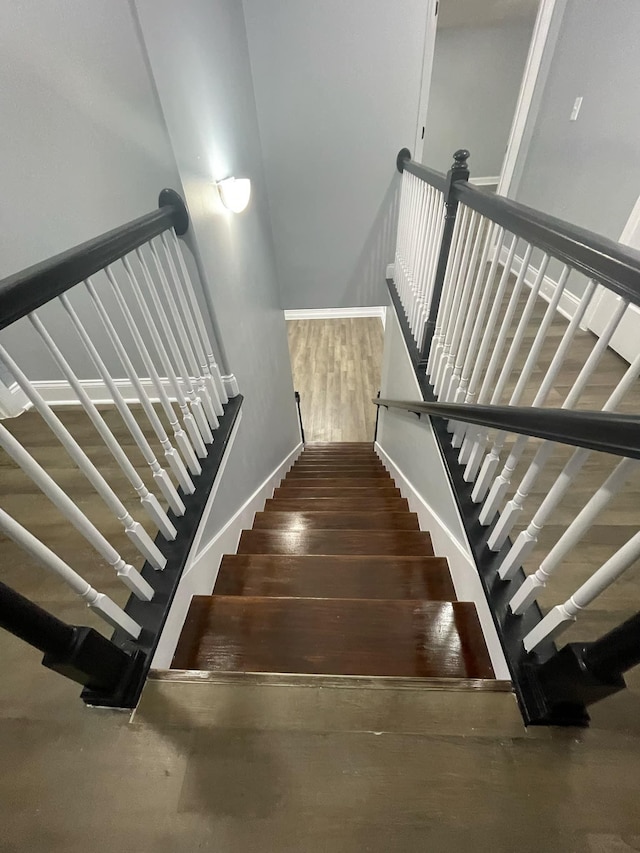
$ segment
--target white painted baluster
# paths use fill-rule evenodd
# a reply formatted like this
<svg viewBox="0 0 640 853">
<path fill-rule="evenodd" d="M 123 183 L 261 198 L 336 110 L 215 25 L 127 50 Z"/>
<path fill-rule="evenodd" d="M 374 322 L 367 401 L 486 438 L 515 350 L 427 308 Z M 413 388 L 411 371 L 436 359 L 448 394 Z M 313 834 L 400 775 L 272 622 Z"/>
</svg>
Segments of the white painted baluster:
<svg viewBox="0 0 640 853">
<path fill-rule="evenodd" d="M 143 508 L 165 538 L 171 540 L 175 539 L 177 531 L 160 505 L 157 499 L 147 488 L 100 413 L 90 398 L 62 353 L 45 328 L 36 313 L 28 315 L 31 323 L 41 337 L 56 363 L 76 394 L 84 410 L 116 461 L 138 495 Z M 64 295 L 60 297 L 61 302 L 66 299 Z M 110 391 L 113 384 L 107 382 Z M 120 410 L 114 397 L 114 402 Z"/>
<path fill-rule="evenodd" d="M 0 531 L 31 555 L 34 560 L 61 579 L 66 584 L 95 612 L 114 628 L 121 628 L 134 639 L 139 638 L 142 628 L 106 595 L 97 591 L 56 554 L 4 511 L 0 508 Z"/>
<path fill-rule="evenodd" d="M 186 494 L 193 494 L 195 490 L 193 482 L 178 451 L 173 447 L 163 426 L 149 398 L 141 384 L 133 368 L 129 377 L 137 390 L 145 412 L 163 449 L 164 455 L 180 486 Z M 160 378 L 136 323 L 110 267 L 105 270 L 115 297 L 121 310 L 130 333 L 133 339 L 165 412 L 169 414 L 170 420 L 179 429 L 176 417 Z M 196 459 L 193 449 L 189 444 L 190 451 L 189 456 Z M 129 356 L 126 363 L 130 364 Z"/>
<path fill-rule="evenodd" d="M 609 342 L 628 304 L 622 300 L 617 306 L 601 336 L 597 341 L 565 400 L 562 405 L 562 409 L 572 409 L 578 401 L 599 361 L 606 350 Z M 522 510 L 526 499 L 556 447 L 554 442 L 545 439 L 538 449 L 517 490 L 514 499 L 505 516 L 504 527 Z M 479 518 L 482 524 L 487 515 L 483 515 L 485 508 L 484 506 Z M 499 532 L 502 535 L 502 526 Z M 497 544 L 497 539 L 493 541 Z"/>
<path fill-rule="evenodd" d="M 519 318 L 513 339 L 509 347 L 491 398 L 491 404 L 499 404 L 513 369 L 528 327 L 549 258 L 544 254 L 538 274 L 531 288 L 525 304 L 525 308 Z M 499 461 L 499 457 L 504 441 L 504 434 L 498 433 L 491 450 L 484 461 L 472 493 L 472 499 L 475 503 L 483 500 L 495 475 Z"/>
<path fill-rule="evenodd" d="M 408 173 L 405 171 L 402 176 L 398 222 L 394 271 L 394 282 L 401 302 L 404 306 L 405 274 L 405 260 L 406 254 L 405 249 L 406 241 L 409 193 Z"/>
<path fill-rule="evenodd" d="M 587 607 L 630 567 L 640 558 L 640 532 L 637 533 L 607 561 L 564 603 L 553 608 L 524 639 L 525 649 L 529 652 L 534 651 L 542 642 L 555 638 L 574 622 L 578 614 Z"/>
<path fill-rule="evenodd" d="M 436 367 L 434 383 L 434 388 L 438 398 L 442 395 L 447 369 L 450 365 L 453 334 L 460 307 L 460 299 L 467 273 L 469 258 L 474 242 L 473 238 L 479 216 L 475 211 L 470 211 L 469 217 L 466 224 L 460 246 L 461 256 L 454 280 L 453 276 L 450 283 L 451 297 L 448 307 L 448 313 L 446 324 L 443 328 L 443 345 L 439 361 Z"/>
<path fill-rule="evenodd" d="M 455 357 L 452 362 L 452 369 L 449 381 L 445 386 L 443 397 L 445 401 L 452 401 L 459 386 L 462 370 L 468 347 L 482 289 L 482 280 L 484 276 L 491 240 L 492 230 L 491 223 L 482 217 L 479 223 L 473 250 L 461 299 L 461 308 L 454 333 L 454 344 L 451 349 L 455 352 Z M 478 257 L 482 246 L 482 253 L 478 264 Z M 453 432 L 453 424 L 449 430 Z"/>
<path fill-rule="evenodd" d="M 135 299 L 145 321 L 146 325 L 181 411 L 187 434 L 181 427 L 159 377 L 157 380 L 160 399 L 174 434 L 178 446 L 189 467 L 191 474 L 196 475 L 200 474 L 202 469 L 194 450 L 194 445 L 198 455 L 202 458 L 207 455 L 204 443 L 193 417 L 188 409 L 187 402 L 166 350 L 144 297 L 140 285 L 127 257 L 123 261 Z M 152 287 L 151 283 L 147 282 L 148 286 Z"/>
<path fill-rule="evenodd" d="M 534 407 L 542 406 L 551 390 L 582 319 L 597 285 L 592 279 L 587 286 L 579 305 L 570 322 L 556 351 L 539 389 L 532 403 Z M 492 508 L 487 510 L 487 515 L 498 507 L 505 495 L 513 474 L 529 440 L 528 436 L 520 435 L 516 440 L 501 474 L 493 484 L 487 503 L 493 502 Z M 522 510 L 523 493 L 519 490 L 511 501 L 506 506 L 488 540 L 488 546 L 493 550 L 500 550 Z M 556 309 L 560 296 L 556 293 L 549 307 Z M 566 281 L 567 274 L 558 283 L 558 290 Z M 565 402 L 564 408 L 568 407 Z"/>
<path fill-rule="evenodd" d="M 498 368 L 503 361 L 502 352 L 505 346 L 509 329 L 519 302 L 529 264 L 533 246 L 527 245 L 520 269 L 510 295 L 506 310 L 499 328 L 498 333 L 478 397 L 478 404 L 490 403 L 498 404 L 503 389 L 494 388 L 493 381 Z M 488 430 L 481 428 L 476 430 L 464 475 L 465 481 L 470 482 L 476 479 L 483 457 L 488 434 Z M 486 491 L 477 500 L 481 500 Z M 518 239 L 514 238 L 514 245 Z"/>
<path fill-rule="evenodd" d="M 409 279 L 409 268 L 411 253 L 411 244 L 413 216 L 414 196 L 415 185 L 411 174 L 405 171 L 403 174 L 403 190 L 406 190 L 402 251 L 400 256 L 402 272 L 402 285 L 400 291 L 400 300 L 407 313 L 409 303 L 408 299 L 410 286 Z"/>
<path fill-rule="evenodd" d="M 533 549 L 537 541 L 538 535 L 591 454 L 591 451 L 584 448 L 578 448 L 567 463 L 541 504 L 528 527 L 517 538 L 502 564 L 499 571 L 501 578 L 510 579 Z M 602 411 L 615 411 L 626 394 L 636 383 L 640 374 L 640 355 L 638 355 L 631 364 L 603 407 Z"/>
<path fill-rule="evenodd" d="M 480 330 L 481 342 L 477 358 L 475 360 L 468 389 L 464 399 L 464 403 L 475 403 L 478 388 L 488 353 L 493 341 L 493 333 L 497 323 L 504 297 L 511 273 L 511 269 L 518 241 L 517 237 L 513 237 L 503 269 L 487 323 L 485 328 Z M 459 456 L 459 463 L 468 464 L 474 444 L 474 440 L 479 434 L 477 429 L 468 425 L 465 431 L 465 435 Z M 488 397 L 490 384 L 493 378 L 493 372 L 488 382 L 485 377 L 478 402 L 481 402 L 483 393 Z M 472 472 L 465 468 L 464 479 L 468 482 L 476 477 L 477 469 Z M 487 375 L 491 372 L 488 368 Z M 498 254 L 495 260 L 499 260 Z"/>
<path fill-rule="evenodd" d="M 213 437 L 200 400 L 196 395 L 186 366 L 176 342 L 173 331 L 168 321 L 165 310 L 155 290 L 152 278 L 144 257 L 138 247 L 136 254 L 141 265 L 144 279 L 147 286 L 147 294 L 154 307 L 160 322 L 164 337 L 180 375 L 180 380 L 184 385 L 193 418 L 188 418 L 188 414 L 181 404 L 185 399 L 185 395 L 180 389 L 178 399 L 183 415 L 183 419 L 189 435 L 198 455 L 202 458 L 208 455 L 203 443 L 212 443 Z M 176 376 L 172 366 L 170 373 Z M 200 441 L 195 435 L 200 432 Z M 194 421 L 197 429 L 194 429 Z"/>
<path fill-rule="evenodd" d="M 182 317 L 189 335 L 189 340 L 200 369 L 200 374 L 208 394 L 208 398 L 211 402 L 212 409 L 209 413 L 209 418 L 211 425 L 217 427 L 219 425 L 218 416 L 223 414 L 224 410 L 218 394 L 218 389 L 209 368 L 190 308 L 186 298 L 184 285 L 179 276 L 172 256 L 165 232 L 159 236 L 163 247 L 163 253 L 169 269 L 170 279 L 173 283 L 172 293 L 178 298 L 178 303 L 182 313 Z"/>
<path fill-rule="evenodd" d="M 470 212 L 468 208 L 461 207 L 456 218 L 448 260 L 443 284 L 442 295 L 427 364 L 427 373 L 432 379 L 432 385 L 440 362 L 444 345 L 444 333 L 447 325 L 452 303 L 454 284 L 457 278 L 459 266 L 461 261 L 463 243 L 466 237 L 466 225 Z"/>
<path fill-rule="evenodd" d="M 496 273 L 504 240 L 504 230 L 493 223 L 489 231 L 486 246 L 486 252 L 481 261 L 475 286 L 482 294 L 476 311 L 475 305 L 469 312 L 473 328 L 460 374 L 460 381 L 454 397 L 454 403 L 463 403 L 470 394 L 470 380 L 472 373 L 472 369 L 477 363 L 476 356 L 481 339 L 485 336 L 489 337 L 493 327 L 485 325 L 485 316 L 491 301 Z M 452 447 L 460 447 L 466 431 L 466 425 L 462 422 L 450 422 L 450 428 L 454 433 L 452 440 Z M 492 258 L 486 281 L 482 284 L 482 275 L 488 259 L 488 253 L 493 246 Z M 467 461 L 460 457 L 459 462 Z M 494 299 L 499 298 L 497 293 Z"/>
<path fill-rule="evenodd" d="M 510 602 L 511 610 L 517 614 L 524 612 L 536 598 L 566 557 L 590 528 L 597 517 L 623 488 L 633 474 L 637 472 L 640 463 L 634 459 L 625 458 L 621 460 L 613 471 L 565 531 L 534 574 L 528 576 Z M 583 454 L 579 460 L 583 465 L 591 451 L 580 448 Z"/>
<path fill-rule="evenodd" d="M 410 291 L 407 315 L 411 331 L 415 340 L 415 315 L 417 304 L 417 282 L 416 277 L 420 251 L 423 245 L 424 229 L 424 222 L 427 200 L 426 185 L 420 180 L 413 177 L 415 198 L 414 215 L 411 232 L 411 255 L 409 269 Z"/>
<path fill-rule="evenodd" d="M 443 197 L 440 192 L 436 192 L 437 199 L 435 215 L 435 228 L 434 235 L 431 242 L 431 249 L 426 272 L 426 291 L 423 311 L 420 321 L 420 332 L 418 342 L 418 347 L 422 353 L 425 343 L 426 323 L 430 313 L 434 287 L 435 278 L 440 251 L 445 221 L 445 213 Z"/>
<path fill-rule="evenodd" d="M 414 337 L 417 344 L 420 339 L 424 323 L 425 305 L 427 284 L 426 275 L 435 227 L 436 191 L 430 186 L 424 183 L 424 191 L 426 195 L 426 209 L 424 231 L 422 236 L 416 277 L 417 281 L 417 296 L 413 319 Z"/>
<path fill-rule="evenodd" d="M 201 373 L 191 342 L 186 330 L 172 291 L 167 280 L 166 274 L 155 244 L 149 240 L 148 246 L 152 255 L 164 297 L 178 334 L 176 338 L 186 359 L 186 363 L 196 383 L 199 398 L 209 425 L 212 429 L 216 429 L 219 424 L 213 403 L 204 377 Z"/>
<path fill-rule="evenodd" d="M 10 432 L 0 422 L 0 446 L 38 487 L 114 570 L 117 576 L 129 590 L 141 600 L 150 601 L 154 595 L 154 590 L 135 568 L 127 563 L 73 501 Z"/>
<path fill-rule="evenodd" d="M 107 368 L 84 325 L 71 305 L 67 296 L 63 294 L 59 298 L 95 366 L 110 392 L 114 403 L 124 422 L 150 468 L 154 479 L 167 502 L 176 515 L 184 514 L 185 506 L 169 476 L 156 459 L 154 452 Z M 130 376 L 141 400 L 146 398 L 146 393 L 141 384 L 105 308 L 90 279 L 86 279 L 85 284 L 115 350 Z M 175 529 L 167 520 L 159 527 L 165 537 L 171 539 L 175 538 Z M 165 532 L 167 522 L 173 530 Z"/>
<path fill-rule="evenodd" d="M 24 373 L 4 347 L 0 344 L 0 357 L 22 390 L 73 460 L 99 494 L 105 503 L 121 523 L 126 534 L 137 548 L 155 569 L 164 569 L 167 560 L 140 523 L 134 520 L 121 501 L 67 429 L 32 385 Z"/>
</svg>

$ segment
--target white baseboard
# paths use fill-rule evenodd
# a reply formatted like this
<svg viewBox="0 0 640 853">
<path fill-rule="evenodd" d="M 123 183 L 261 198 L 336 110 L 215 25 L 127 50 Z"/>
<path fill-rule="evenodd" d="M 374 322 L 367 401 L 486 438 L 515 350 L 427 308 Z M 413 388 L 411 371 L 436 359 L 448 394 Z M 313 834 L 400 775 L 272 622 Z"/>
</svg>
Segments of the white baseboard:
<svg viewBox="0 0 640 853">
<path fill-rule="evenodd" d="M 26 411 L 30 408 L 30 403 L 16 382 L 10 386 L 6 386 L 0 382 L 0 419 L 16 417 Z"/>
<path fill-rule="evenodd" d="M 33 386 L 50 406 L 79 405 L 76 394 L 68 382 L 64 380 L 55 380 L 47 381 L 33 381 Z M 110 391 L 102 380 L 82 380 L 81 385 L 92 401 L 97 404 L 113 402 Z M 138 402 L 138 394 L 129 379 L 115 379 L 114 381 L 126 401 L 133 403 Z M 149 378 L 141 378 L 140 382 L 152 401 L 156 402 L 158 398 L 153 381 Z M 175 399 L 168 379 L 163 378 L 161 381 L 170 399 Z M 27 408 L 32 407 L 29 403 Z"/>
<path fill-rule="evenodd" d="M 401 493 L 408 501 L 411 511 L 417 513 L 420 529 L 430 532 L 436 555 L 447 557 L 456 594 L 459 600 L 475 602 L 476 607 L 496 678 L 510 680 L 509 670 L 471 551 L 452 536 L 443 520 L 424 499 L 406 476 L 376 441 L 374 448 L 395 481 Z"/>
<path fill-rule="evenodd" d="M 323 309 L 288 309 L 284 311 L 285 319 L 290 320 L 315 319 L 332 319 L 374 317 L 379 317 L 384 325 L 386 320 L 386 306 L 372 306 L 366 307 L 329 308 Z"/>
<path fill-rule="evenodd" d="M 580 303 L 580 299 L 574 294 L 569 291 L 565 288 L 558 304 L 558 312 L 568 320 L 572 319 Z M 549 276 L 545 275 L 540 290 L 540 296 L 550 303 L 557 287 L 557 281 Z M 533 286 L 539 271 L 536 267 L 529 265 L 524 280 L 529 287 Z M 515 255 L 512 264 L 512 269 L 515 274 L 519 274 L 523 263 L 523 258 L 519 256 Z M 500 263 L 503 267 L 508 257 L 508 251 L 507 247 L 503 247 L 500 256 Z"/>
<path fill-rule="evenodd" d="M 200 536 L 196 536 L 152 662 L 152 669 L 165 669 L 169 667 L 183 626 L 192 596 L 200 594 L 207 595 L 213 590 L 222 558 L 226 554 L 235 553 L 242 530 L 251 527 L 255 513 L 263 508 L 266 500 L 270 497 L 301 451 L 303 446 L 300 442 L 263 482 L 218 532 L 206 543 L 202 543 L 202 534 L 216 497 L 239 425 L 240 416 L 234 427 L 226 453 L 208 499 L 199 528 Z"/>
</svg>

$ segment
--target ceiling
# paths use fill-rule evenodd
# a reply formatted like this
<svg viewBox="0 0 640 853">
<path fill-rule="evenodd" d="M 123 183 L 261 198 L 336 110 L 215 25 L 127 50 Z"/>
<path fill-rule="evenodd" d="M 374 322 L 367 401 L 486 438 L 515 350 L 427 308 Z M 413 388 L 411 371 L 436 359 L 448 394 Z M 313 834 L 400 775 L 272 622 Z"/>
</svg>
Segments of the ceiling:
<svg viewBox="0 0 640 853">
<path fill-rule="evenodd" d="M 534 21 L 538 6 L 538 0 L 439 0 L 438 27 L 484 26 L 501 22 L 528 19 Z"/>
</svg>

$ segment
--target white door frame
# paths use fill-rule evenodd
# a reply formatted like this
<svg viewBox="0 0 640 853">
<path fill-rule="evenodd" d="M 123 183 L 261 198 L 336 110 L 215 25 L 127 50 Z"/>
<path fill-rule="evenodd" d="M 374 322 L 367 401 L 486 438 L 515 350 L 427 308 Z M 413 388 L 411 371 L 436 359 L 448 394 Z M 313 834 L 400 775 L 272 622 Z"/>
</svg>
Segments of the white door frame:
<svg viewBox="0 0 640 853">
<path fill-rule="evenodd" d="M 508 195 L 513 179 L 517 162 L 520 155 L 526 127 L 533 100 L 535 90 L 540 73 L 544 53 L 548 42 L 551 23 L 557 0 L 540 0 L 518 98 L 496 193 L 504 196 Z"/>
<path fill-rule="evenodd" d="M 414 146 L 412 153 L 412 159 L 421 163 L 423 154 L 426 122 L 433 64 L 438 15 L 438 0 L 426 0 L 426 11 L 427 15 L 423 56 L 423 65 L 415 133 Z"/>
</svg>

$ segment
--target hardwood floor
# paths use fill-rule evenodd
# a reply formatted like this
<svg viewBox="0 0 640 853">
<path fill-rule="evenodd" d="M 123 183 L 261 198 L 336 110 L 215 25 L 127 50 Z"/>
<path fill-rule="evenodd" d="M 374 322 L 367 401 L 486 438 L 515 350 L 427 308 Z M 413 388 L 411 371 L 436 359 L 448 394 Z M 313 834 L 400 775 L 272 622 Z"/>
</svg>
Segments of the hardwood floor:
<svg viewBox="0 0 640 853">
<path fill-rule="evenodd" d="M 302 417 L 307 441 L 349 442 L 372 441 L 375 422 L 375 408 L 370 401 L 379 391 L 383 338 L 383 327 L 379 318 L 350 318 L 325 320 L 295 320 L 287 322 L 294 386 L 300 392 Z"/>
</svg>

